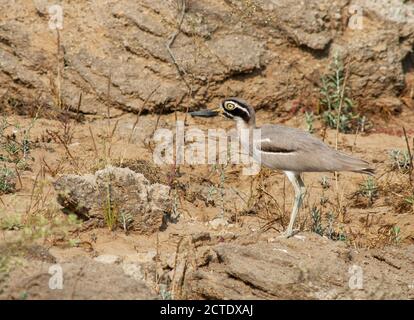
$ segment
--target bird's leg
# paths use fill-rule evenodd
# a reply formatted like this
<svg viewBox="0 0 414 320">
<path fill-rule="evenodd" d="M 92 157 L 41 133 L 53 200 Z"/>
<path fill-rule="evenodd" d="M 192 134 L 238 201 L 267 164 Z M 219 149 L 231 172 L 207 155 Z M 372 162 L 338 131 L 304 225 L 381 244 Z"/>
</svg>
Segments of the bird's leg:
<svg viewBox="0 0 414 320">
<path fill-rule="evenodd" d="M 292 184 L 294 188 L 295 194 L 294 204 L 293 207 L 291 215 L 289 224 L 284 234 L 285 237 L 291 237 L 293 234 L 293 228 L 297 215 L 302 204 L 303 198 L 306 190 L 303 182 L 299 173 L 287 171 L 285 173 Z"/>
</svg>

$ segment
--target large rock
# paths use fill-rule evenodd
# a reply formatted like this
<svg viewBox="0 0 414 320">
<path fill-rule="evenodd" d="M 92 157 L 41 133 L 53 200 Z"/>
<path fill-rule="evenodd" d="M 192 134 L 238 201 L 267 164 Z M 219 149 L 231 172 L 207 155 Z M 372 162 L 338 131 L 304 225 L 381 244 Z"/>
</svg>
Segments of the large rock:
<svg viewBox="0 0 414 320">
<path fill-rule="evenodd" d="M 409 247 L 402 255 L 401 251 L 390 248 L 380 251 L 358 251 L 346 248 L 345 244 L 332 241 L 314 234 L 304 234 L 300 238 L 278 239 L 271 243 L 254 240 L 249 243 L 227 243 L 216 245 L 213 249 L 216 255 L 216 259 L 210 259 L 198 268 L 194 269 L 187 275 L 185 285 L 188 298 L 229 299 L 380 299 L 412 299 L 414 295 L 412 288 L 414 272 L 412 268 L 414 261 L 414 246 Z"/>
<path fill-rule="evenodd" d="M 158 295 L 141 280 L 134 277 L 124 272 L 123 268 L 120 265 L 99 263 L 87 257 L 79 256 L 63 261 L 58 264 L 52 264 L 36 261 L 21 261 L 25 269 L 17 267 L 12 271 L 14 275 L 10 277 L 10 282 L 6 284 L 6 289 L 0 296 L 4 299 L 55 300 L 88 300 L 92 299 L 105 300 L 151 300 L 158 299 Z M 61 275 L 62 282 L 57 278 Z"/>
<path fill-rule="evenodd" d="M 158 231 L 163 224 L 163 220 L 170 210 L 171 200 L 169 194 L 170 187 L 157 183 L 151 184 L 141 173 L 137 173 L 127 168 L 107 167 L 106 169 L 100 170 L 93 175 L 77 176 L 79 175 L 66 175 L 59 178 L 54 184 L 56 190 L 58 194 L 58 201 L 65 208 L 67 212 L 76 214 L 83 218 L 99 221 L 103 221 L 110 205 L 111 212 L 117 217 L 116 225 L 123 227 L 124 221 L 128 228 L 143 233 L 150 233 Z"/>
<path fill-rule="evenodd" d="M 354 94 L 365 102 L 378 97 L 397 97 L 404 85 L 405 72 L 402 63 L 412 48 L 414 41 L 414 29 L 408 17 L 414 5 L 395 0 L 311 0 L 299 2 L 292 0 L 210 0 L 188 1 L 181 29 L 171 47 L 173 58 L 167 50 L 167 43 L 177 31 L 181 13 L 176 1 L 142 1 L 114 0 L 73 2 L 63 0 L 64 26 L 60 33 L 60 43 L 63 62 L 61 92 L 64 103 L 77 110 L 79 95 L 83 93 L 80 111 L 87 113 L 105 112 L 107 103 L 123 110 L 139 111 L 144 101 L 148 100 L 143 110 L 150 111 L 184 110 L 214 103 L 223 96 L 240 95 L 258 106 L 281 104 L 313 91 L 317 82 L 326 69 L 336 51 L 342 51 L 345 57 L 353 58 L 353 76 L 351 82 Z M 49 17 L 48 8 L 56 3 L 46 0 L 26 1 L 22 0 L 10 1 L 0 0 L 0 97 L 4 96 L 3 102 L 12 101 L 24 112 L 26 105 L 54 105 L 57 98 L 58 78 L 57 37 L 55 32 L 48 28 Z M 362 30 L 352 30 L 347 24 L 355 4 L 363 9 L 364 25 Z"/>
</svg>

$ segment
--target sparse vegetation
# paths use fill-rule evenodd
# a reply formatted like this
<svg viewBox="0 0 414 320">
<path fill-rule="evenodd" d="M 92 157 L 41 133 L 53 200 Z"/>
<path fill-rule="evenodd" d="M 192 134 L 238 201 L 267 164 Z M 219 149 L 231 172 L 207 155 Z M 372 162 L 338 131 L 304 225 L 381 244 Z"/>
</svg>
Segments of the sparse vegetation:
<svg viewBox="0 0 414 320">
<path fill-rule="evenodd" d="M 410 155 L 408 151 L 406 150 L 400 150 L 394 149 L 389 152 L 389 157 L 390 167 L 392 170 L 396 170 L 401 171 L 405 173 L 408 173 L 410 169 L 410 166 L 412 159 L 410 159 Z"/>
<path fill-rule="evenodd" d="M 7 246 L 12 249 L 10 252 L 15 255 L 19 255 L 19 250 L 23 249 L 38 240 L 40 240 L 44 243 L 48 241 L 52 243 L 69 243 L 71 233 L 79 228 L 80 222 L 75 215 L 64 216 L 58 215 L 47 218 L 42 215 L 33 215 L 29 217 L 14 214 L 7 214 L 1 213 L 0 224 L 0 230 L 14 231 L 15 235 L 11 240 L 7 242 Z"/>
<path fill-rule="evenodd" d="M 219 180 L 218 187 L 212 186 L 213 187 L 209 192 L 210 195 L 214 194 L 218 194 L 220 198 L 220 212 L 218 216 L 218 218 L 223 218 L 225 217 L 226 207 L 226 202 L 225 198 L 226 186 L 225 187 L 226 181 L 226 169 L 229 163 L 229 159 L 230 155 L 228 153 L 227 156 L 227 160 L 226 164 L 216 164 L 211 167 L 213 172 L 217 172 L 219 176 Z"/>
<path fill-rule="evenodd" d="M 390 242 L 393 244 L 397 245 L 399 244 L 401 240 L 401 235 L 400 237 L 401 231 L 400 227 L 396 226 L 391 227 L 389 232 L 390 238 Z"/>
<path fill-rule="evenodd" d="M 345 234 L 342 230 L 338 232 L 335 227 L 337 218 L 335 214 L 330 210 L 326 216 L 326 219 L 323 219 L 322 214 L 320 209 L 315 206 L 311 208 L 311 231 L 335 241 L 346 241 L 347 239 Z M 324 225 L 323 220 L 327 220 Z"/>
<path fill-rule="evenodd" d="M 16 174 L 11 169 L 4 167 L 5 168 L 0 168 L 0 194 L 9 193 L 11 193 L 15 191 L 16 184 L 15 180 L 16 178 Z"/>
<path fill-rule="evenodd" d="M 12 214 L 8 215 L 6 215 L 0 219 L 0 230 L 16 230 L 14 231 L 20 230 L 22 229 L 24 225 L 23 224 L 21 220 L 22 220 L 20 215 Z"/>
<path fill-rule="evenodd" d="M 133 223 L 133 219 L 132 215 L 123 211 L 121 211 L 119 217 L 118 216 L 119 222 L 119 223 L 122 227 L 125 233 L 127 234 L 130 228 L 132 223 Z"/>
<path fill-rule="evenodd" d="M 305 119 L 307 127 L 307 131 L 310 133 L 314 133 L 314 122 L 315 118 L 313 112 L 310 112 L 306 111 L 305 114 Z"/>
<path fill-rule="evenodd" d="M 10 267 L 9 265 L 10 263 L 10 257 L 6 255 L 0 255 L 0 294 L 3 293 L 3 286 L 8 276 Z"/>
<path fill-rule="evenodd" d="M 37 114 L 32 120 L 29 126 L 25 128 L 18 124 L 13 124 L 8 121 L 7 118 L 3 117 L 0 124 L 0 161 L 11 163 L 15 164 L 18 169 L 23 170 L 29 168 L 29 161 L 31 161 L 30 154 L 32 148 L 32 144 L 30 141 L 30 132 L 35 123 L 37 119 Z"/>
<path fill-rule="evenodd" d="M 316 207 L 312 207 L 311 212 L 311 216 L 312 222 L 311 231 L 316 233 L 322 236 L 324 232 L 324 229 L 322 225 L 322 219 L 320 210 Z"/>
<path fill-rule="evenodd" d="M 322 122 L 329 128 L 336 129 L 340 132 L 347 133 L 358 131 L 364 131 L 366 127 L 366 118 L 355 113 L 355 106 L 349 92 L 350 91 L 347 85 L 347 81 L 349 70 L 346 71 L 342 59 L 337 52 L 329 69 L 330 73 L 322 77 L 321 82 L 322 84 L 320 90 L 320 110 Z"/>
<path fill-rule="evenodd" d="M 410 195 L 409 195 L 404 198 L 404 201 L 410 205 L 411 207 L 412 205 L 412 211 L 414 211 L 414 193 Z"/>
<path fill-rule="evenodd" d="M 370 206 L 372 205 L 374 201 L 378 196 L 378 187 L 373 177 L 369 177 L 365 179 L 365 180 L 361 185 L 360 183 L 359 191 L 358 189 L 357 194 L 367 199 Z"/>
<path fill-rule="evenodd" d="M 112 231 L 117 227 L 119 219 L 119 211 L 117 205 L 112 198 L 111 185 L 111 179 L 109 173 L 108 175 L 107 180 L 106 200 L 105 205 L 103 209 L 104 216 L 104 220 L 107 227 Z"/>
<path fill-rule="evenodd" d="M 330 184 L 329 180 L 326 176 L 322 176 L 321 181 L 320 179 L 320 183 L 323 189 L 326 190 L 330 188 Z"/>
</svg>

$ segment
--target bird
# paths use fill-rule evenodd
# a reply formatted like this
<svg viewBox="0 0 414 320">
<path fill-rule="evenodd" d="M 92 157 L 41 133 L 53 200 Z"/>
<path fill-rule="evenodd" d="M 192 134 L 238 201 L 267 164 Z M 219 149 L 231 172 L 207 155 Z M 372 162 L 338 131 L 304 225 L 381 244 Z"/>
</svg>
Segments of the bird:
<svg viewBox="0 0 414 320">
<path fill-rule="evenodd" d="M 294 224 L 306 193 L 306 188 L 301 176 L 304 172 L 339 172 L 343 171 L 374 175 L 375 170 L 371 166 L 369 162 L 356 158 L 334 149 L 310 133 L 299 129 L 277 124 L 265 124 L 261 126 L 257 126 L 255 111 L 245 100 L 235 97 L 223 99 L 217 108 L 200 110 L 190 113 L 194 117 L 210 117 L 218 115 L 222 115 L 235 121 L 239 137 L 241 130 L 249 130 L 249 132 L 260 129 L 258 137 L 253 134 L 248 135 L 253 137 L 246 141 L 241 140 L 241 146 L 262 165 L 271 169 L 283 171 L 292 185 L 295 193 L 294 201 L 289 224 L 282 236 L 288 238 L 295 234 L 294 229 Z"/>
</svg>

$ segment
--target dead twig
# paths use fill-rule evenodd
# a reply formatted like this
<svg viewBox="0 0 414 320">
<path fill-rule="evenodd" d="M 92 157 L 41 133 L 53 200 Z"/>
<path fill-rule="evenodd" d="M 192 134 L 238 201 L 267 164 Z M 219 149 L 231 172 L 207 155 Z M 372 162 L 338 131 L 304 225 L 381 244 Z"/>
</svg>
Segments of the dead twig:
<svg viewBox="0 0 414 320">
<path fill-rule="evenodd" d="M 347 80 L 349 75 L 349 71 L 350 67 L 349 68 L 350 63 L 349 62 L 345 65 L 347 65 L 344 79 L 341 91 L 340 98 L 340 102 L 338 110 L 337 119 L 336 133 L 335 142 L 335 149 L 338 150 L 338 145 L 339 129 L 340 117 L 343 105 L 344 100 L 344 96 L 346 87 Z"/>
<path fill-rule="evenodd" d="M 66 152 L 70 159 L 72 160 L 73 164 L 79 172 L 79 167 L 78 163 L 70 151 L 67 145 L 64 140 L 60 137 L 60 135 L 52 131 L 50 131 L 47 129 L 46 128 L 46 133 L 52 137 L 56 141 L 60 142 L 65 149 Z"/>
<path fill-rule="evenodd" d="M 79 98 L 76 111 L 76 120 L 79 121 L 80 119 L 80 110 L 82 102 L 82 98 L 83 96 L 82 92 L 80 92 L 79 97 Z"/>
<path fill-rule="evenodd" d="M 97 148 L 93 132 L 91 127 L 89 124 L 89 128 L 88 126 L 90 134 L 93 144 L 95 155 L 98 160 L 99 158 L 98 150 Z"/>
<path fill-rule="evenodd" d="M 281 217 L 284 217 L 284 212 L 280 206 L 278 202 L 263 186 L 259 184 L 258 188 L 265 194 L 275 203 L 276 207 L 276 208 L 279 212 Z"/>
<path fill-rule="evenodd" d="M 135 122 L 133 125 L 130 136 L 129 135 L 128 143 L 131 143 L 135 130 L 139 122 L 140 116 L 145 106 L 154 93 L 158 90 L 159 87 L 155 87 L 146 98 L 140 108 Z"/>
<path fill-rule="evenodd" d="M 410 162 L 410 170 L 408 175 L 409 177 L 409 182 L 411 186 L 413 186 L 412 179 L 412 173 L 414 168 L 413 163 L 413 159 L 409 142 L 405 127 L 404 126 L 402 127 L 405 139 L 407 150 L 409 156 Z"/>
<path fill-rule="evenodd" d="M 166 46 L 168 52 L 174 65 L 175 66 L 180 77 L 186 86 L 188 90 L 188 95 L 189 95 L 191 99 L 193 95 L 193 91 L 191 86 L 185 78 L 186 72 L 183 68 L 181 68 L 177 61 L 171 48 L 177 37 L 181 32 L 181 27 L 184 20 L 185 15 L 186 11 L 186 0 L 181 0 L 181 11 L 180 18 L 178 23 L 177 30 L 172 34 L 171 35 L 168 40 Z M 187 108 L 186 113 L 185 123 L 186 122 L 188 110 L 188 106 Z"/>
<path fill-rule="evenodd" d="M 36 186 L 37 188 L 38 179 L 40 174 L 40 170 L 39 170 L 35 178 L 35 180 L 31 191 L 29 204 L 26 210 L 26 216 L 27 218 L 32 208 L 33 200 L 35 194 Z"/>
<path fill-rule="evenodd" d="M 21 178 L 19 171 L 17 167 L 17 163 L 15 166 L 15 171 L 18 178 L 19 183 L 20 187 L 20 189 L 23 189 L 23 186 Z"/>
<path fill-rule="evenodd" d="M 181 0 L 181 11 L 180 18 L 178 24 L 177 29 L 169 38 L 166 45 L 167 50 L 179 74 L 189 89 L 191 89 L 186 81 L 183 77 L 184 74 L 186 74 L 185 70 L 180 67 L 171 49 L 171 47 L 175 41 L 177 37 L 181 32 L 181 27 L 185 16 L 186 10 L 186 0 Z"/>
</svg>

